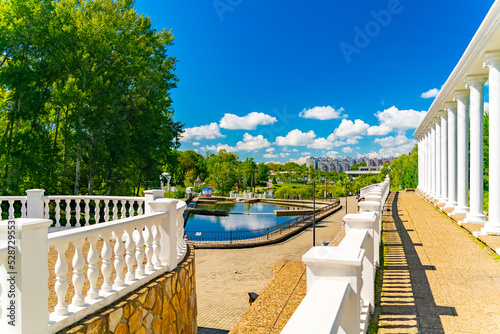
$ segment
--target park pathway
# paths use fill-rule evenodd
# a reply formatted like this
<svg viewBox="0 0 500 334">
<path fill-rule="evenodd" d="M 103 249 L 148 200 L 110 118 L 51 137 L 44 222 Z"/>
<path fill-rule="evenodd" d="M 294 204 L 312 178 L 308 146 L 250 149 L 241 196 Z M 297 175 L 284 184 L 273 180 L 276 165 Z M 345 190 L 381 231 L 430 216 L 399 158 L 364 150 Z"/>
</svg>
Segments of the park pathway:
<svg viewBox="0 0 500 334">
<path fill-rule="evenodd" d="M 195 253 L 196 269 L 196 285 L 198 309 L 198 324 L 199 334 L 226 334 L 232 328 L 249 308 L 248 292 L 261 293 L 273 278 L 273 264 L 278 261 L 300 261 L 302 257 L 312 246 L 312 226 L 297 235 L 277 244 L 252 248 L 240 249 L 196 249 Z M 345 199 L 341 199 L 342 209 L 317 224 L 316 231 L 316 245 L 320 245 L 321 241 L 331 241 L 341 229 L 342 218 L 345 214 Z M 348 212 L 352 213 L 357 211 L 357 200 L 349 197 L 348 206 Z"/>
<path fill-rule="evenodd" d="M 496 255 L 448 217 L 420 198 L 416 193 L 391 193 L 388 203 L 391 211 L 384 213 L 384 247 L 385 257 L 379 326 L 379 333 L 500 333 L 500 264 Z"/>
</svg>

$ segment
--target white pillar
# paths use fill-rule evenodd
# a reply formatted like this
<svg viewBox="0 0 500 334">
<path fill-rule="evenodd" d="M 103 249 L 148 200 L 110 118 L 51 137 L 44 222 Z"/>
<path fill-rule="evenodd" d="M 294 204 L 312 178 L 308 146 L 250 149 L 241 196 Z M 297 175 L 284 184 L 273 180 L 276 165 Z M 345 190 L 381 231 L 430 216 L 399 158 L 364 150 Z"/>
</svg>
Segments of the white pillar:
<svg viewBox="0 0 500 334">
<path fill-rule="evenodd" d="M 432 185 L 431 168 L 431 148 L 430 141 L 431 139 L 430 126 L 428 126 L 426 136 L 426 184 L 425 195 L 428 196 L 431 194 Z"/>
<path fill-rule="evenodd" d="M 441 111 L 439 115 L 441 122 L 441 183 L 441 196 L 439 204 L 446 204 L 448 200 L 448 138 L 447 131 L 448 133 L 447 118 L 447 111 Z"/>
<path fill-rule="evenodd" d="M 466 87 L 470 89 L 470 211 L 467 215 L 465 222 L 470 223 L 484 223 L 486 220 L 486 216 L 483 212 L 483 189 L 484 167 L 483 159 L 484 141 L 484 87 L 487 77 L 483 75 L 468 76 Z"/>
<path fill-rule="evenodd" d="M 456 103 L 452 102 L 449 102 L 445 105 L 448 112 L 448 200 L 446 204 L 445 208 L 455 208 L 457 205 L 457 131 L 456 108 Z"/>
<path fill-rule="evenodd" d="M 481 232 L 483 233 L 500 235 L 500 145 L 500 57 L 500 52 L 495 52 L 485 54 L 485 65 L 489 67 L 489 185 L 489 215 L 488 220 Z"/>
<path fill-rule="evenodd" d="M 468 169 L 469 165 L 468 160 L 468 153 L 469 147 L 468 142 L 468 104 L 469 92 L 465 90 L 455 91 L 455 100 L 457 103 L 457 206 L 453 212 L 452 215 L 466 214 L 469 212 L 468 199 Z"/>
<path fill-rule="evenodd" d="M 436 193 L 436 124 L 432 122 L 430 130 L 430 147 L 431 151 L 430 158 L 431 182 L 430 200 L 431 200 L 435 197 Z"/>
<path fill-rule="evenodd" d="M 435 169 L 436 167 L 435 174 L 435 191 L 434 200 L 438 202 L 441 198 L 441 125 L 438 117 L 434 119 L 435 123 Z"/>
<path fill-rule="evenodd" d="M 421 136 L 418 140 L 418 185 L 417 189 L 420 190 L 422 190 L 422 180 L 423 176 L 422 169 L 423 161 L 422 144 L 423 140 Z"/>
<path fill-rule="evenodd" d="M 42 199 L 44 195 L 44 189 L 30 189 L 26 190 L 27 196 L 27 218 L 44 218 L 44 203 Z"/>
</svg>

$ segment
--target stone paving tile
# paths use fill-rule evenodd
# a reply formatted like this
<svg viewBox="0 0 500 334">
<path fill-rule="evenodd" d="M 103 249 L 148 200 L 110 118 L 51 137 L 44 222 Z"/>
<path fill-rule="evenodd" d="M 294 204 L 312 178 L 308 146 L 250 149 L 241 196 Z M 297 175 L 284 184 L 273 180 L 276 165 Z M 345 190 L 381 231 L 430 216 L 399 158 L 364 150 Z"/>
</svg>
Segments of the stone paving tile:
<svg viewBox="0 0 500 334">
<path fill-rule="evenodd" d="M 409 301 L 399 311 L 395 305 L 385 305 L 383 293 L 379 327 L 379 333 L 500 333 L 500 264 L 491 251 L 480 244 L 465 230 L 424 200 L 420 199 L 416 194 L 401 192 L 397 194 L 391 194 L 391 200 L 394 200 L 392 212 L 398 212 L 392 217 L 385 217 L 384 229 L 386 254 L 400 253 L 404 247 L 405 260 L 400 257 L 386 257 L 386 271 L 396 260 L 399 265 L 406 260 L 411 282 L 411 291 L 407 287 L 404 292 L 413 294 L 414 304 Z M 392 288 L 385 292 L 395 294 L 397 289 Z M 472 231 L 480 227 L 464 225 Z M 388 286 L 385 281 L 388 274 L 384 273 L 384 289 Z M 500 238 L 492 237 L 495 242 L 499 242 Z M 464 217 L 452 217 L 459 220 Z M 414 318 L 417 324 L 411 323 Z"/>
</svg>

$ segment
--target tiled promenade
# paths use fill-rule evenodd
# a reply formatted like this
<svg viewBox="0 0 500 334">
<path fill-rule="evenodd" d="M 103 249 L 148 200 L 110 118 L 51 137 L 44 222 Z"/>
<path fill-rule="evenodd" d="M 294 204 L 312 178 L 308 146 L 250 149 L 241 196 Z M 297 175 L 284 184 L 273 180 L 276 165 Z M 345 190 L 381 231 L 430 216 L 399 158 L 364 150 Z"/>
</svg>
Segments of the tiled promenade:
<svg viewBox="0 0 500 334">
<path fill-rule="evenodd" d="M 419 197 L 417 194 L 400 192 L 389 196 L 392 201 L 391 211 L 385 213 L 384 233 L 385 265 L 379 325 L 379 333 L 500 333 L 500 264 L 497 256 L 449 218 Z"/>
</svg>

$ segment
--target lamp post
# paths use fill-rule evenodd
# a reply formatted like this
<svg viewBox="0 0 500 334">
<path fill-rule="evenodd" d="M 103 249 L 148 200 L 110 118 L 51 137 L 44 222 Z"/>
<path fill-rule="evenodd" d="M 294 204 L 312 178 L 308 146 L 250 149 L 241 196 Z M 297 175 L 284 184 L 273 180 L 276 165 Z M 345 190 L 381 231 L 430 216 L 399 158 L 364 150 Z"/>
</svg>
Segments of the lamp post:
<svg viewBox="0 0 500 334">
<path fill-rule="evenodd" d="M 345 185 L 344 186 L 345 191 L 346 205 L 345 203 L 346 211 L 346 215 L 347 213 L 347 197 L 348 199 L 347 188 L 348 178 L 344 178 L 346 179 L 341 179 L 341 184 Z"/>
<path fill-rule="evenodd" d="M 312 177 L 311 179 L 313 183 L 313 248 L 315 245 L 315 181 Z"/>
<path fill-rule="evenodd" d="M 165 178 L 167 179 L 168 187 L 168 194 L 170 191 L 170 185 L 171 175 L 169 173 L 165 172 L 160 175 L 161 186 L 161 190 L 164 190 L 164 187 L 163 178 Z M 169 196 L 170 198 L 170 195 Z"/>
</svg>

